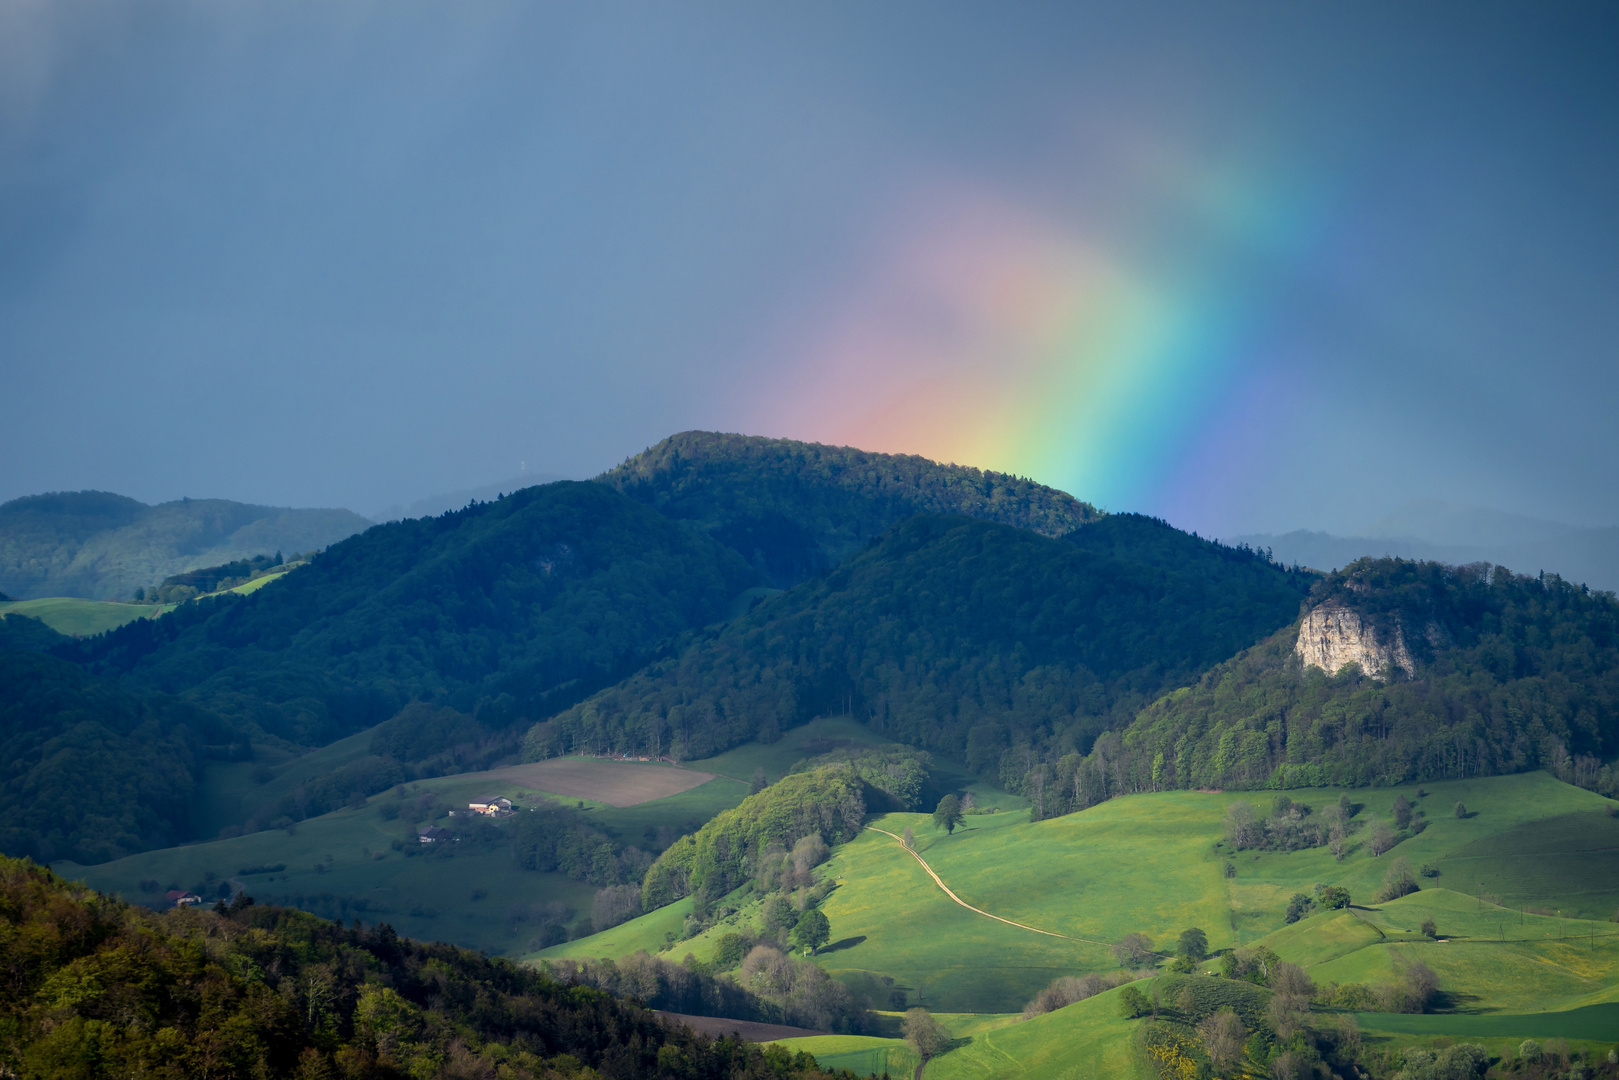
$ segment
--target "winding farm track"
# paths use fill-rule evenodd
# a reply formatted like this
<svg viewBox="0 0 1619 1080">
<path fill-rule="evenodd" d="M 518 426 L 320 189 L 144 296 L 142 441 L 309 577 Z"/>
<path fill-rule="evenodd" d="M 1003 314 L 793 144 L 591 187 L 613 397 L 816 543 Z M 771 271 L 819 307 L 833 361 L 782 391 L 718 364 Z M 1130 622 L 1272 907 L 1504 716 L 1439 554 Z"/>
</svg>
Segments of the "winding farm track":
<svg viewBox="0 0 1619 1080">
<path fill-rule="evenodd" d="M 1056 938 L 1106 947 L 1109 943 L 1071 936 L 1037 928 L 998 916 L 969 904 L 954 893 L 924 859 L 914 850 L 905 846 L 901 837 L 888 831 L 867 825 L 864 829 L 889 836 L 900 844 L 901 848 L 911 854 L 944 893 L 957 904 L 971 911 L 996 921 L 1035 933 Z"/>
</svg>

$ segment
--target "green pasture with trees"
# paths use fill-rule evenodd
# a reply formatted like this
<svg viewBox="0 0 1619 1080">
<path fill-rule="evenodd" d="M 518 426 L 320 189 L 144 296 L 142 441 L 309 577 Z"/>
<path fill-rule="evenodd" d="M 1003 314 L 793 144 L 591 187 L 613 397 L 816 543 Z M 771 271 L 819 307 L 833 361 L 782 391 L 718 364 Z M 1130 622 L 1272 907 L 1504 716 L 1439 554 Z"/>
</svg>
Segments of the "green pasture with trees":
<svg viewBox="0 0 1619 1080">
<path fill-rule="evenodd" d="M 1059 938 L 993 920 L 951 901 L 900 843 L 881 832 L 863 830 L 814 869 L 814 880 L 831 885 L 811 909 L 826 918 L 830 940 L 811 958 L 875 1010 L 869 1034 L 789 1041 L 838 1063 L 897 1063 L 905 1045 L 898 1024 L 906 1009 L 926 1008 L 952 1035 L 924 1066 L 926 1077 L 1061 1076 L 1108 1061 L 1111 1075 L 1158 1076 L 1203 1060 L 1226 1024 L 1242 1024 L 1231 1061 L 1257 1070 L 1284 1052 L 1291 1063 L 1356 1053 L 1380 1075 L 1398 1073 L 1404 1052 L 1446 1033 L 1445 1016 L 1458 1017 L 1453 1041 L 1477 1040 L 1498 1056 L 1521 1019 L 1486 1032 L 1471 1017 L 1580 1010 L 1619 1000 L 1619 893 L 1582 869 L 1617 835 L 1607 801 L 1540 772 L 1388 789 L 1142 794 L 1117 798 L 1079 813 L 1031 823 L 1028 812 L 964 815 L 953 832 L 934 826 L 932 813 L 889 813 L 870 823 L 897 836 L 909 827 L 916 851 L 965 903 Z M 703 970 L 741 973 L 722 941 L 764 934 L 767 912 L 753 884 L 717 900 L 710 924 L 658 946 L 655 933 L 641 932 L 635 946 Z M 1543 897 L 1501 897 L 1460 878 L 1481 859 L 1524 859 L 1525 836 L 1552 827 L 1565 852 L 1542 848 L 1543 874 L 1523 887 L 1551 881 L 1565 862 L 1578 886 Z M 1261 837 L 1292 836 L 1299 822 L 1330 810 L 1347 814 L 1341 860 L 1328 845 L 1238 844 L 1257 819 Z M 1595 919 L 1535 911 L 1579 893 Z M 1388 826 L 1394 846 L 1376 855 L 1369 838 L 1378 825 Z M 587 937 L 550 952 L 603 956 Z M 1608 1046 L 1575 1039 L 1570 1053 L 1606 1054 Z M 675 922 L 655 911 L 641 918 L 669 935 Z M 1385 1010 L 1426 1008 L 1417 1026 Z M 1252 997 L 1221 1005 L 1224 986 Z M 1279 1019 L 1269 1011 L 1276 993 L 1287 999 Z M 1268 1040 L 1257 1052 L 1248 1039 L 1257 1031 Z"/>
</svg>

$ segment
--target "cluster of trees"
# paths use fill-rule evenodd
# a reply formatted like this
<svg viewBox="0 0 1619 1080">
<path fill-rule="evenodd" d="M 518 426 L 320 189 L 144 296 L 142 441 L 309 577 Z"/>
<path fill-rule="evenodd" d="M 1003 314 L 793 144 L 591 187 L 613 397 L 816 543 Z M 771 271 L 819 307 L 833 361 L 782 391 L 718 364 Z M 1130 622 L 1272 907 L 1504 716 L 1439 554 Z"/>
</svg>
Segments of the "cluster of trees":
<svg viewBox="0 0 1619 1080">
<path fill-rule="evenodd" d="M 577 811 L 547 800 L 542 800 L 515 815 L 505 825 L 518 864 L 527 869 L 545 872 L 559 872 L 575 879 L 602 886 L 637 886 L 652 864 L 652 855 L 635 846 L 616 847 L 608 836 L 594 827 Z"/>
<path fill-rule="evenodd" d="M 0 651 L 0 852 L 47 861 L 61 858 L 89 864 L 187 840 L 196 778 L 205 756 L 230 756 L 244 746 L 237 732 L 201 710 L 165 695 L 133 692 L 56 658 L 36 652 Z"/>
<path fill-rule="evenodd" d="M 1378 986 L 1317 986 L 1303 969 L 1262 948 L 1224 953 L 1226 978 L 1169 975 L 1153 981 L 1150 995 L 1128 984 L 1119 995 L 1120 1013 L 1129 1018 L 1148 1018 L 1141 1040 L 1161 1076 L 1190 1077 L 1262 1071 L 1279 1080 L 1301 1080 L 1323 1074 L 1397 1075 L 1405 1080 L 1472 1080 L 1482 1076 L 1491 1059 L 1477 1047 L 1462 1046 L 1401 1056 L 1364 1047 L 1352 1011 L 1420 1011 L 1437 997 L 1437 979 L 1425 965 L 1408 961 L 1397 982 Z"/>
<path fill-rule="evenodd" d="M 290 909 L 257 906 L 245 897 L 211 910 L 177 910 L 157 915 L 63 883 L 48 871 L 25 861 L 0 859 L 0 940 L 4 940 L 7 977 L 0 985 L 0 1070 L 43 1080 L 143 1075 L 360 1080 L 501 1076 L 520 1080 L 561 1077 L 690 1077 L 705 1080 L 783 1080 L 824 1076 L 809 1055 L 761 1049 L 730 1039 L 710 1040 L 661 1021 L 654 1013 L 584 986 L 565 986 L 549 975 L 443 944 L 427 945 L 400 938 L 387 926 L 345 928 Z"/>
<path fill-rule="evenodd" d="M 1351 898 L 1348 890 L 1341 886 L 1319 883 L 1314 887 L 1313 894 L 1295 893 L 1290 899 L 1284 914 L 1284 923 L 1291 924 L 1317 911 L 1337 910 L 1347 908 L 1350 904 Z"/>
<path fill-rule="evenodd" d="M 892 800 L 892 810 L 915 810 L 920 807 L 933 765 L 932 756 L 924 752 L 897 743 L 878 746 L 863 746 L 840 749 L 795 763 L 792 773 L 807 772 L 825 765 L 840 764 L 852 769 L 856 776 L 871 788 Z"/>
<path fill-rule="evenodd" d="M 605 474 L 600 480 L 674 518 L 688 522 L 742 554 L 767 582 L 786 588 L 833 567 L 899 521 L 918 514 L 958 514 L 1017 527 L 1050 537 L 1062 536 L 1099 517 L 1097 510 L 1065 493 L 1022 478 L 965 466 L 940 465 L 919 456 L 870 453 L 850 448 L 737 435 L 694 431 L 674 435 Z"/>
<path fill-rule="evenodd" d="M 725 967 L 698 962 L 690 953 L 680 965 L 642 951 L 622 959 L 556 959 L 542 962 L 549 973 L 561 981 L 595 987 L 619 997 L 632 998 L 652 1008 L 688 1014 L 789 1025 L 847 1033 L 872 1031 L 873 1017 L 855 1001 L 848 988 L 830 977 L 819 965 L 791 957 L 768 942 L 748 946 L 748 951 Z"/>
<path fill-rule="evenodd" d="M 1415 679 L 1387 682 L 1349 668 L 1339 674 L 1303 667 L 1295 654 L 1296 626 L 1289 627 L 1147 706 L 1124 732 L 1104 734 L 1084 757 L 1032 754 L 1020 790 L 1042 786 L 1053 812 L 1069 812 L 1123 792 L 1192 788 L 1228 789 L 1389 786 L 1426 780 L 1502 774 L 1544 767 L 1572 783 L 1611 793 L 1613 772 L 1601 762 L 1619 747 L 1619 600 L 1549 576 L 1527 577 L 1485 566 L 1450 567 L 1395 559 L 1365 559 L 1323 579 L 1313 590 L 1309 604 L 1341 603 L 1366 611 L 1368 620 L 1399 620 L 1419 661 Z M 1437 627 L 1430 635 L 1409 628 Z"/>
<path fill-rule="evenodd" d="M 774 845 L 785 851 L 813 833 L 822 845 L 841 843 L 858 833 L 865 811 L 862 783 L 847 765 L 826 765 L 805 773 L 793 774 L 745 799 L 738 807 L 716 815 L 693 835 L 683 836 L 661 854 L 647 872 L 642 885 L 643 904 L 648 912 L 687 895 L 694 895 L 698 913 L 769 866 Z"/>
<path fill-rule="evenodd" d="M 851 712 L 891 739 L 948 755 L 1019 789 L 1040 755 L 1085 749 L 1100 731 L 1122 726 L 1147 702 L 1295 618 L 1308 581 L 1253 554 L 1201 541 L 1150 519 L 1118 514 L 1086 526 L 1064 540 L 960 517 L 919 516 L 907 520 L 833 571 L 759 605 L 750 614 L 699 635 L 687 648 L 552 718 L 546 736 L 564 751 L 649 753 L 666 746 L 678 757 L 704 757 L 757 737 L 764 742 L 818 714 Z"/>
<path fill-rule="evenodd" d="M 221 564 L 187 571 L 167 577 L 160 584 L 149 589 L 137 587 L 133 597 L 138 601 L 148 601 L 166 604 L 183 602 L 199 595 L 235 587 L 284 565 L 282 555 L 278 550 L 274 556 L 258 555 Z"/>
<path fill-rule="evenodd" d="M 1024 1006 L 1022 1017 L 1026 1019 L 1062 1008 L 1145 976 L 1139 972 L 1122 970 L 1105 974 L 1092 973 L 1081 976 L 1060 976 L 1044 988 Z"/>
</svg>

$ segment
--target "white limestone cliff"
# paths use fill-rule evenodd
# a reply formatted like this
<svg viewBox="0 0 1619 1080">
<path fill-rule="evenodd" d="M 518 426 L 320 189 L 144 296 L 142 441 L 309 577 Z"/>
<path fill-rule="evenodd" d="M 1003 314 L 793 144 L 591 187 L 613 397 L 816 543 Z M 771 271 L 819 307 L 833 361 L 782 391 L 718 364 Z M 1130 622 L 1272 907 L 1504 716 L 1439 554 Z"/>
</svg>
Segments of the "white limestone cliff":
<svg viewBox="0 0 1619 1080">
<path fill-rule="evenodd" d="M 1357 663 L 1365 674 L 1374 675 L 1396 668 L 1409 678 L 1415 674 L 1415 665 L 1399 622 L 1395 623 L 1391 641 L 1382 641 L 1372 626 L 1355 611 L 1339 603 L 1329 601 L 1306 614 L 1294 650 L 1305 666 L 1316 666 L 1333 675 L 1350 662 Z"/>
</svg>

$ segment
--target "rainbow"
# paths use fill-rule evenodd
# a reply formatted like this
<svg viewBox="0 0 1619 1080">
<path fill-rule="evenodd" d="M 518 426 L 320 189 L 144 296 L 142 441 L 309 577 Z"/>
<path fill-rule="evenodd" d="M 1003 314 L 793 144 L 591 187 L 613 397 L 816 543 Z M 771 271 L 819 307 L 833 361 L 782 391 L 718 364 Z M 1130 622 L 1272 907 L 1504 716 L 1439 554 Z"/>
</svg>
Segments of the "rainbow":
<svg viewBox="0 0 1619 1080">
<path fill-rule="evenodd" d="M 741 405 L 749 430 L 974 465 L 1032 477 L 1111 510 L 1151 510 L 1181 503 L 1177 489 L 1209 490 L 1235 458 L 1254 455 L 1254 412 L 1273 407 L 1285 384 L 1270 327 L 1320 236 L 1319 200 L 1300 195 L 1305 184 L 1261 186 L 1224 171 L 1206 170 L 1187 181 L 1144 183 L 1146 208 L 1126 220 L 1075 228 L 983 191 L 955 186 L 918 195 L 878 241 L 869 260 L 785 348 L 787 374 Z"/>
</svg>

